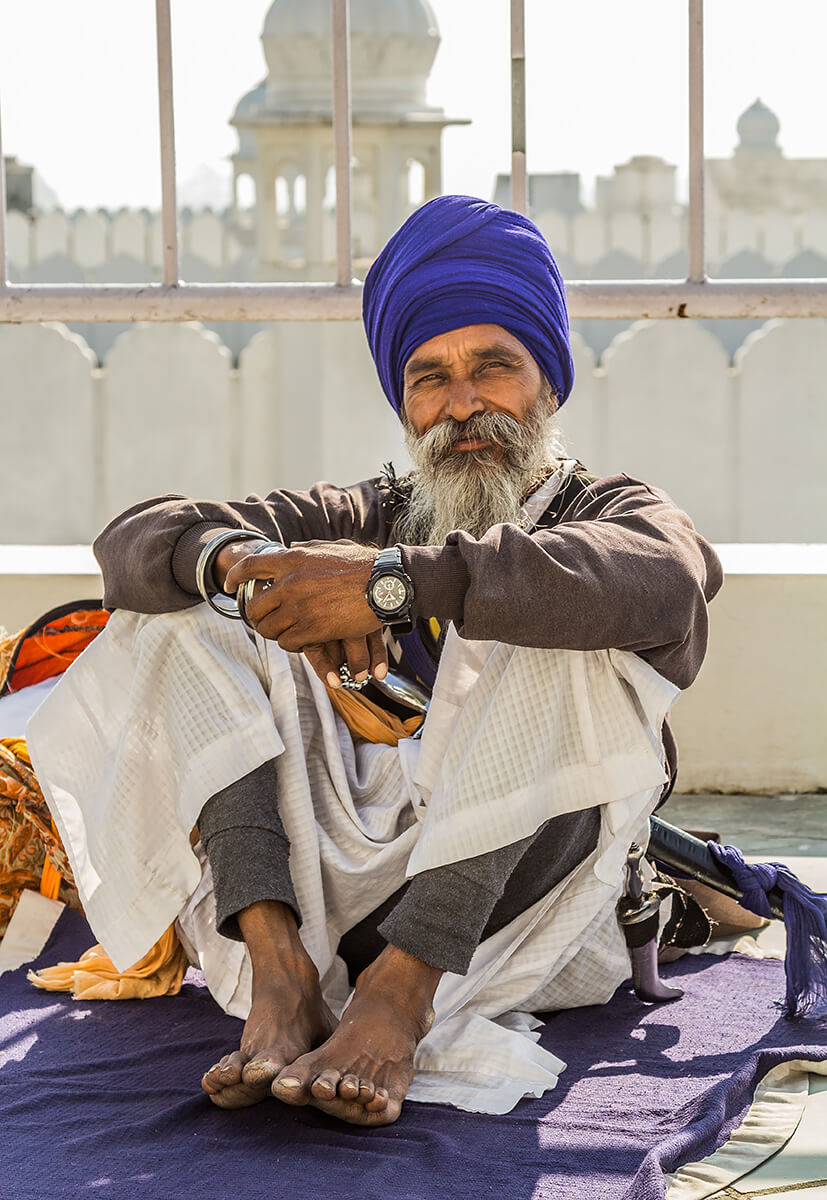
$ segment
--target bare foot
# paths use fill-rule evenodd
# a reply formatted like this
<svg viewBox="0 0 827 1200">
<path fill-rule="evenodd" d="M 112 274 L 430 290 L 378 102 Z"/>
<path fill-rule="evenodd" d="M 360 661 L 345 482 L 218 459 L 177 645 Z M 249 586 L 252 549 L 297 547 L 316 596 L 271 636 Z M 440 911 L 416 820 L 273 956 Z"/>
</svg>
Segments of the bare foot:
<svg viewBox="0 0 827 1200">
<path fill-rule="evenodd" d="M 295 919 L 286 907 L 269 901 L 253 905 L 238 916 L 253 961 L 253 994 L 251 1011 L 244 1028 L 239 1049 L 226 1055 L 203 1076 L 202 1087 L 215 1105 L 224 1108 L 244 1107 L 263 1101 L 270 1093 L 271 1085 L 283 1068 L 298 1056 L 318 1046 L 328 1038 L 336 1025 L 335 1018 L 322 998 L 317 971 L 298 938 Z"/>
<path fill-rule="evenodd" d="M 414 1073 L 413 1061 L 417 1045 L 433 1023 L 432 1000 L 441 972 L 390 944 L 357 979 L 355 993 L 336 1030 L 319 1048 L 302 1055 L 283 1070 L 272 1084 L 272 1095 L 292 1105 L 310 1105 L 350 1123 L 371 1126 L 389 1124 L 397 1119 Z"/>
</svg>

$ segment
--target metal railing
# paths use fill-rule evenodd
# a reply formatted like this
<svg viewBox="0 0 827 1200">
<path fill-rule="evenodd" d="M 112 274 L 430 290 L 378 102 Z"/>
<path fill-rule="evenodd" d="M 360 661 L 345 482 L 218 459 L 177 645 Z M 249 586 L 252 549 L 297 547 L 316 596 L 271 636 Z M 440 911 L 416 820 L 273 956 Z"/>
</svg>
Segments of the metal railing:
<svg viewBox="0 0 827 1200">
<path fill-rule="evenodd" d="M 331 0 L 333 59 L 333 123 L 336 190 L 336 279 L 329 283 L 195 284 L 179 281 L 170 0 L 156 0 L 162 192 L 163 283 L 146 285 L 10 285 L 7 272 L 5 182 L 0 129 L 0 322 L 72 321 L 179 321 L 356 320 L 360 317 L 361 285 L 352 280 L 349 10 L 348 0 Z M 793 280 L 711 280 L 706 277 L 704 243 L 703 28 L 703 0 L 689 0 L 689 200 L 688 217 L 689 275 L 685 281 L 569 281 L 566 288 L 572 318 L 754 318 L 827 316 L 827 279 Z M 525 212 L 528 200 L 526 142 L 525 37 L 525 0 L 510 0 L 511 28 L 512 206 Z"/>
</svg>

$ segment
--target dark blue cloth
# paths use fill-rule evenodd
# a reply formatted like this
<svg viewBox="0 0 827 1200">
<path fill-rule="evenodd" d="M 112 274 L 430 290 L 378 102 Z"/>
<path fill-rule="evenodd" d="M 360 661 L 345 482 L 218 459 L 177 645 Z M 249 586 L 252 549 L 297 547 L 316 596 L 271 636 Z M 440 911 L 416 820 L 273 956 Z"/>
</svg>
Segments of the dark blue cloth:
<svg viewBox="0 0 827 1200">
<path fill-rule="evenodd" d="M 402 409 L 404 367 L 413 350 L 434 336 L 473 324 L 497 324 L 508 331 L 528 349 L 562 404 L 571 392 L 574 380 L 564 285 L 548 245 L 540 231 L 527 217 L 473 197 L 452 195 L 435 198 L 411 215 L 386 245 L 369 270 L 364 286 L 363 315 L 367 336 L 383 389 L 398 414 Z"/>
<path fill-rule="evenodd" d="M 785 959 L 786 987 L 784 1010 L 790 1016 L 823 1015 L 827 1006 L 827 895 L 816 893 L 806 885 L 783 863 L 747 864 L 738 848 L 709 841 L 708 845 L 716 860 L 729 870 L 742 893 L 741 906 L 763 917 L 771 917 L 767 893 L 774 888 L 782 893 L 787 943 Z"/>
<path fill-rule="evenodd" d="M 523 1101 L 507 1116 L 479 1115 L 439 1106 L 408 1103 L 397 1124 L 371 1130 L 355 1130 L 313 1109 L 291 1109 L 274 1100 L 232 1113 L 216 1109 L 198 1087 L 202 1072 L 240 1041 L 241 1022 L 222 1013 L 192 970 L 179 996 L 146 1001 L 77 1002 L 62 994 L 38 991 L 25 980 L 25 969 L 0 977 L 0 1200 L 132 1200 L 190 1200 L 242 1196 L 247 1200 L 317 1200 L 323 1196 L 377 1200 L 468 1200 L 663 1200 L 665 1171 L 711 1152 L 741 1119 L 759 1079 L 779 1061 L 827 1059 L 826 1024 L 791 1022 L 778 1014 L 777 1001 L 785 986 L 781 962 L 689 956 L 664 970 L 669 981 L 686 989 L 684 999 L 667 1006 L 643 1006 L 624 985 L 607 1005 L 556 1014 L 546 1021 L 541 1042 L 568 1062 L 556 1089 L 539 1099 Z M 65 912 L 36 966 L 77 958 L 94 940 L 78 913 Z"/>
</svg>

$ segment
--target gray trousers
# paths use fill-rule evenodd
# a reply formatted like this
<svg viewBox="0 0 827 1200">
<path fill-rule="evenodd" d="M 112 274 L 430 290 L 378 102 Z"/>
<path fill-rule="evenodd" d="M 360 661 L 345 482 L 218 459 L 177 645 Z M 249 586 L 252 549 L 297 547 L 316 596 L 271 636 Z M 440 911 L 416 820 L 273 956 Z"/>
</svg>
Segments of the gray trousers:
<svg viewBox="0 0 827 1200">
<path fill-rule="evenodd" d="M 439 969 L 465 975 L 476 947 L 549 892 L 596 847 L 600 824 L 598 807 L 559 816 L 545 823 L 534 835 L 480 856 L 422 872 L 411 879 L 342 937 L 338 950 L 348 966 L 351 981 L 390 943 Z M 261 899 L 279 901 L 292 908 L 300 924 L 301 918 L 289 871 L 289 844 L 273 793 L 275 773 L 272 759 L 208 800 L 198 820 L 199 833 L 213 873 L 217 929 L 226 937 L 242 940 L 236 914 Z"/>
</svg>

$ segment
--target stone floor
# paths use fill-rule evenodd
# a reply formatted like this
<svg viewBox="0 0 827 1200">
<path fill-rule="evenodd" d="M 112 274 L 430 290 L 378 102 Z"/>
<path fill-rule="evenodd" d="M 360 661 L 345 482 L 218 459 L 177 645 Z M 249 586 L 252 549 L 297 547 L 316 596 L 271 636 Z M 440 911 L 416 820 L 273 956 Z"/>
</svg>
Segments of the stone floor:
<svg viewBox="0 0 827 1200">
<path fill-rule="evenodd" d="M 658 815 L 682 828 L 719 831 L 724 841 L 737 845 L 752 861 L 782 860 L 812 888 L 827 893 L 827 795 L 726 796 L 698 795 L 672 797 Z M 717 1200 L 806 1200 L 827 1200 L 827 1076 L 810 1076 L 810 1092 L 803 1118 L 787 1146 L 729 1188 L 716 1194 Z M 757 936 L 758 944 L 767 949 L 784 949 L 783 929 L 777 921 Z"/>
</svg>

